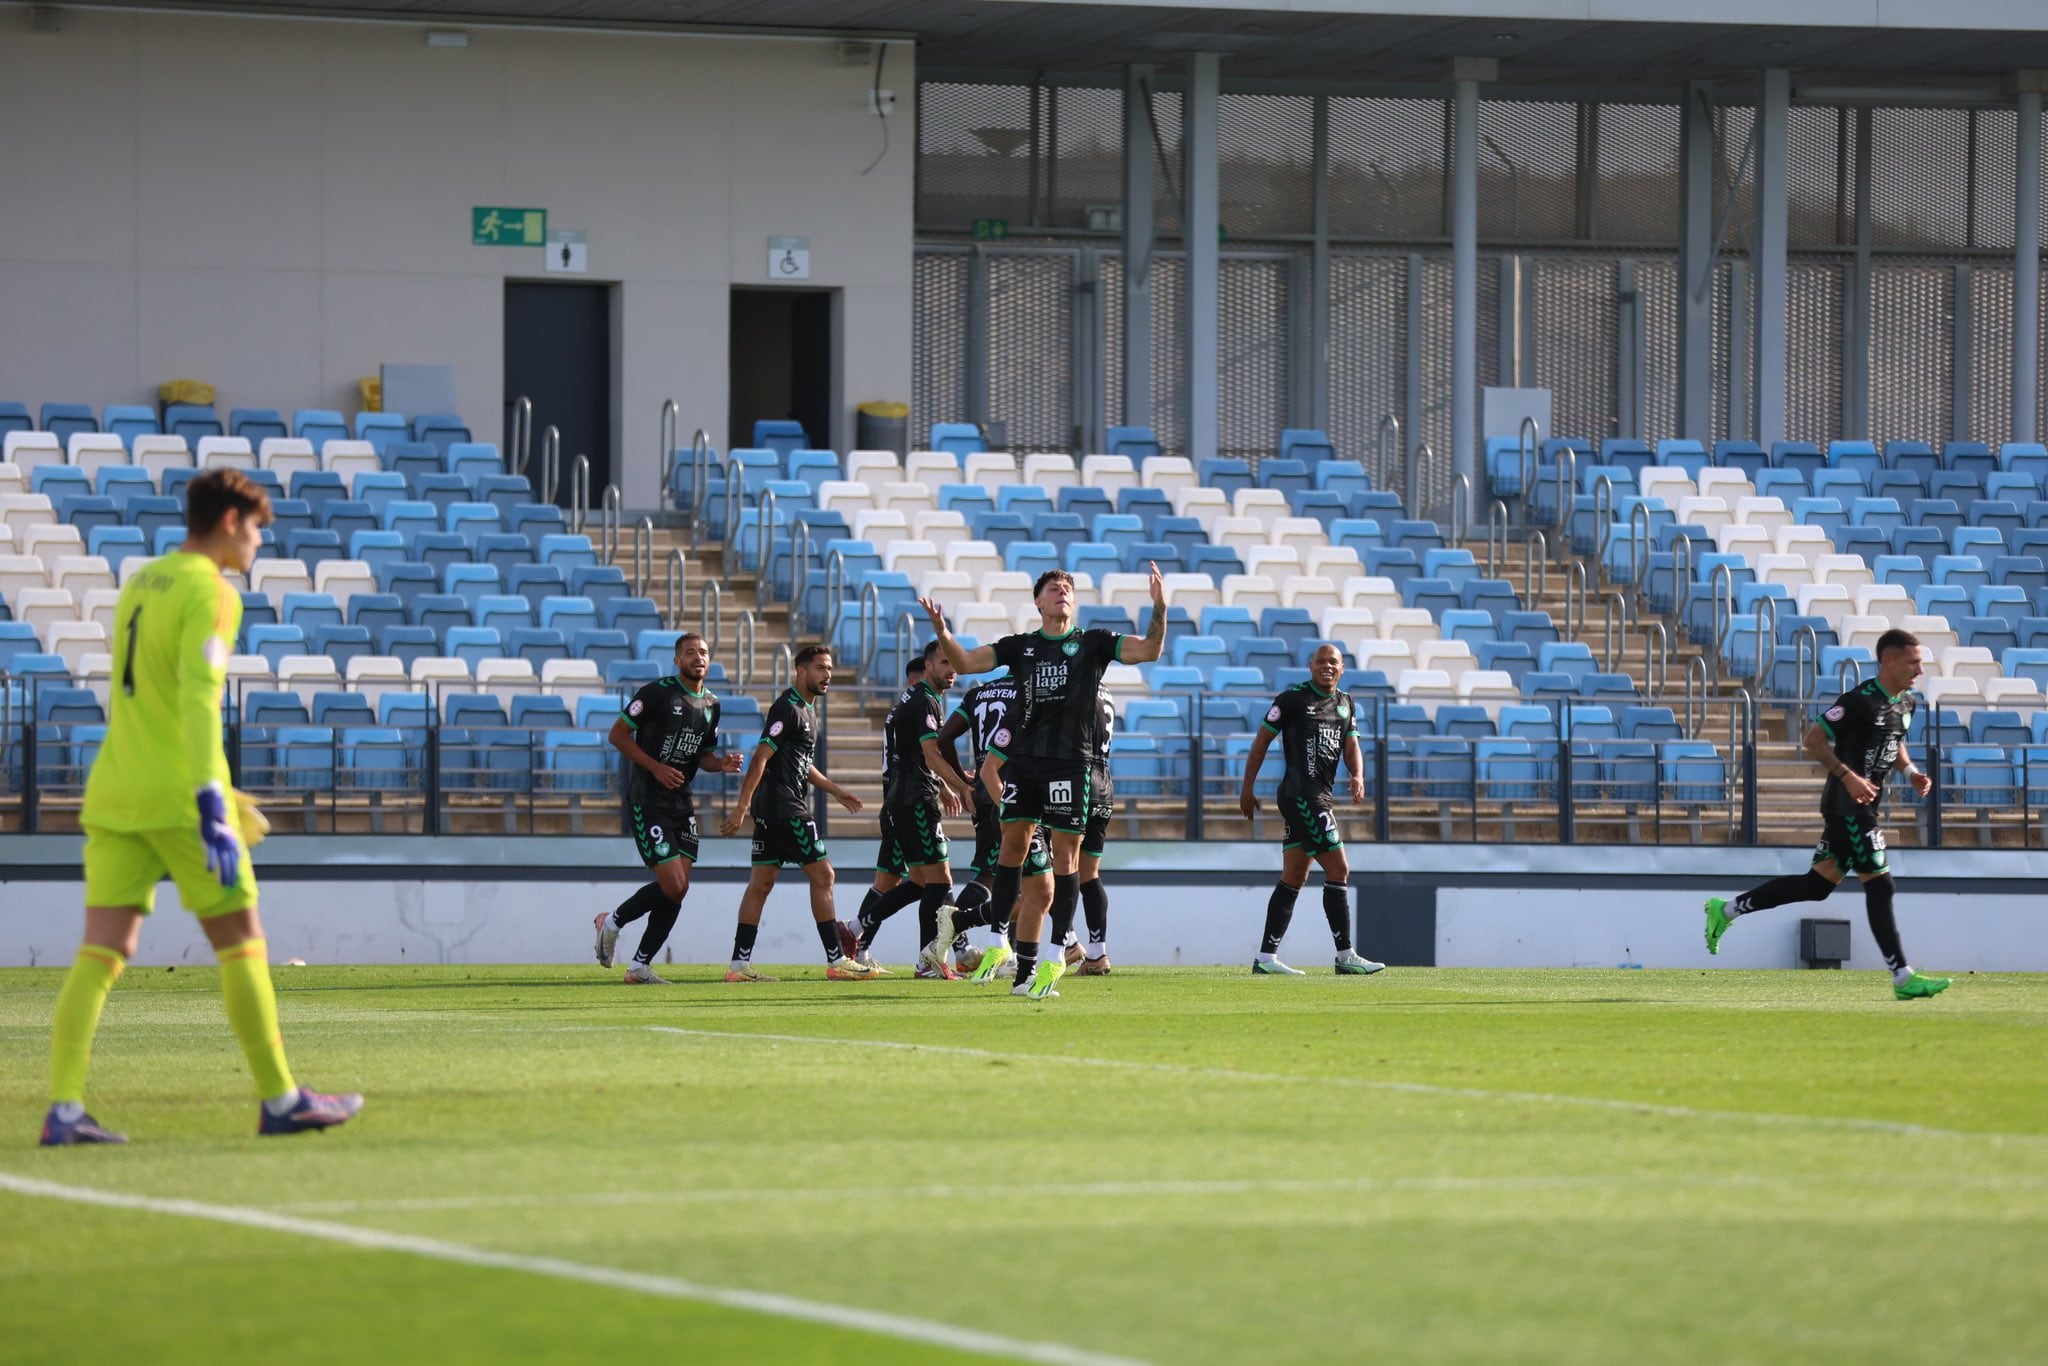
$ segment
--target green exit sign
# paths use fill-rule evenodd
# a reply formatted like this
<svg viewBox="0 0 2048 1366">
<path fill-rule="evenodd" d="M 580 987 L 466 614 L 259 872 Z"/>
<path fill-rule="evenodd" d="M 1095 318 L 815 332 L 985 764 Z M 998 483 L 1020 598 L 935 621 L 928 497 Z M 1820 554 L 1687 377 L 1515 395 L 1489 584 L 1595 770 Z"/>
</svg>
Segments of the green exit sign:
<svg viewBox="0 0 2048 1366">
<path fill-rule="evenodd" d="M 477 206 L 472 209 L 472 245 L 523 246 L 544 247 L 547 237 L 547 210 L 539 208 L 520 208 Z"/>
<path fill-rule="evenodd" d="M 1008 221 L 1000 218 L 982 218 L 973 221 L 972 236 L 977 240 L 996 240 L 1008 238 Z"/>
</svg>

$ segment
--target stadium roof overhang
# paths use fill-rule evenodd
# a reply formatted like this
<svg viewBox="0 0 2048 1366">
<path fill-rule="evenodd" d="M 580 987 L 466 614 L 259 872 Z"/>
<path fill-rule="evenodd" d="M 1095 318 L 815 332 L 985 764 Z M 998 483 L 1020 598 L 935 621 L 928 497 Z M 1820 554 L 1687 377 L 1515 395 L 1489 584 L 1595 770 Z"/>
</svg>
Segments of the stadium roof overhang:
<svg viewBox="0 0 2048 1366">
<path fill-rule="evenodd" d="M 1121 63 L 1152 62 L 1169 68 L 1189 51 L 1223 53 L 1225 84 L 1235 88 L 1441 88 L 1451 57 L 1488 57 L 1500 61 L 1498 89 L 1665 90 L 1687 78 L 1747 83 L 1764 67 L 1790 67 L 1827 102 L 1853 101 L 1856 87 L 1869 88 L 1878 102 L 1969 102 L 1999 98 L 2008 72 L 2048 67 L 2048 2 L 2027 0 L 1721 0 L 1709 5 L 1669 0 L 1235 0 L 1187 5 L 1138 0 L 476 0 L 318 0 L 212 5 L 184 0 L 107 0 L 118 8 L 255 13 L 442 24 L 490 24 L 812 34 L 917 42 L 923 72 L 969 79 L 1021 79 L 1043 74 L 1071 81 L 1109 81 Z"/>
</svg>

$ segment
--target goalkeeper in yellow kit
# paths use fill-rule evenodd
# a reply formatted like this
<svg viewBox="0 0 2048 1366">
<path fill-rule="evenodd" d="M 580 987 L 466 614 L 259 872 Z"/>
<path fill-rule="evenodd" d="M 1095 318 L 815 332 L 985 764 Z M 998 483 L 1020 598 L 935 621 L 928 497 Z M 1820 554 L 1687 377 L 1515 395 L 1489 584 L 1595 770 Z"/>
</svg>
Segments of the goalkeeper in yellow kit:
<svg viewBox="0 0 2048 1366">
<path fill-rule="evenodd" d="M 86 895 L 85 938 L 58 998 L 52 1046 L 50 1106 L 40 1140 L 46 1146 L 127 1141 L 98 1124 L 83 1108 L 84 1087 L 96 1025 L 111 988 L 132 955 L 159 882 L 169 876 L 217 953 L 227 1017 L 249 1063 L 261 1099 L 258 1134 L 295 1133 L 342 1124 L 361 1109 L 361 1095 L 325 1095 L 296 1087 L 286 1063 L 257 903 L 256 882 L 239 827 L 242 822 L 222 744 L 221 708 L 226 666 L 241 619 L 241 599 L 221 571 L 248 572 L 273 514 L 265 491 L 236 470 L 203 473 L 187 485 L 187 538 L 177 552 L 153 562 L 132 577 L 118 599 L 114 645 L 115 678 L 107 733 L 88 779 L 82 814 Z"/>
</svg>

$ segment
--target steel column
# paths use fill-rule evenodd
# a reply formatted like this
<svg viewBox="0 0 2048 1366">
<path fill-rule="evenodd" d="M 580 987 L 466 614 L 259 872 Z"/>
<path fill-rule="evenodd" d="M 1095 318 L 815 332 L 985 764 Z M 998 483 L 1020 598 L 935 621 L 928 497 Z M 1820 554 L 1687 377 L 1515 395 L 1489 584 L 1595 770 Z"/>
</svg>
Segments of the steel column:
<svg viewBox="0 0 2048 1366">
<path fill-rule="evenodd" d="M 1952 426 L 1945 439 L 1969 441 L 1972 425 L 1973 313 L 1974 309 L 1972 268 L 1967 264 L 1958 264 L 1954 269 L 1954 296 L 1952 326 Z"/>
<path fill-rule="evenodd" d="M 1754 264 L 1753 371 L 1754 439 L 1766 448 L 1786 437 L 1788 370 L 1788 249 L 1789 71 L 1781 67 L 1763 71 L 1756 117 L 1760 133 L 1757 179 Z"/>
<path fill-rule="evenodd" d="M 1133 63 L 1124 68 L 1122 191 L 1122 365 L 1121 425 L 1152 426 L 1152 265 L 1155 242 L 1154 183 L 1155 144 L 1149 106 L 1152 66 Z"/>
<path fill-rule="evenodd" d="M 1450 483 L 1465 473 L 1477 488 L 1484 473 L 1478 468 L 1476 430 L 1477 408 L 1477 176 L 1479 80 L 1467 68 L 1479 63 L 1454 61 L 1452 265 L 1453 273 L 1451 450 L 1447 468 Z M 1413 506 L 1423 505 L 1410 492 Z"/>
<path fill-rule="evenodd" d="M 2038 88 L 2018 93 L 2013 333 L 2012 416 L 2011 441 L 2035 440 L 2038 428 L 2040 331 L 2041 155 L 2042 95 Z"/>
<path fill-rule="evenodd" d="M 1317 96 L 1313 102 L 1312 145 L 1313 198 L 1308 320 L 1306 425 L 1312 429 L 1329 430 L 1331 283 L 1332 279 L 1329 234 L 1329 151 L 1328 96 Z"/>
<path fill-rule="evenodd" d="M 1712 439 L 1712 287 L 1717 250 L 1713 235 L 1714 132 L 1711 82 L 1689 82 L 1681 104 L 1680 234 L 1677 423 L 1679 435 L 1706 443 Z"/>
<path fill-rule="evenodd" d="M 1872 110 L 1866 107 L 1853 112 L 1855 249 L 1844 340 L 1842 432 L 1846 437 L 1871 437 L 1871 347 L 1873 300 L 1871 192 L 1872 160 Z"/>
<path fill-rule="evenodd" d="M 1220 281 L 1218 104 L 1220 85 L 1220 53 L 1198 52 L 1189 56 L 1188 87 L 1183 100 L 1183 235 L 1187 267 L 1187 425 L 1189 458 L 1197 462 L 1219 454 Z"/>
</svg>

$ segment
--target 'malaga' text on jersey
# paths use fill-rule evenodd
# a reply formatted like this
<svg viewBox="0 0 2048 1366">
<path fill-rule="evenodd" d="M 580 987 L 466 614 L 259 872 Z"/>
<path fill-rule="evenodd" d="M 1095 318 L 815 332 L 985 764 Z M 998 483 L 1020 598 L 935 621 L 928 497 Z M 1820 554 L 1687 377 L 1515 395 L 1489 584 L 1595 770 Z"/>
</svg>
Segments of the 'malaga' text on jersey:
<svg viewBox="0 0 2048 1366">
<path fill-rule="evenodd" d="M 715 750 L 721 706 L 709 690 L 693 691 L 672 675 L 641 687 L 621 713 L 641 750 L 660 763 L 681 771 L 684 785 L 672 791 L 663 787 L 649 772 L 635 765 L 630 776 L 629 801 L 645 806 L 668 802 L 686 801 L 701 758 Z"/>
<path fill-rule="evenodd" d="M 1266 715 L 1262 726 L 1280 737 L 1286 767 L 1279 789 L 1282 796 L 1318 799 L 1330 797 L 1347 739 L 1357 736 L 1355 707 L 1349 694 L 1341 690 L 1324 694 L 1311 682 L 1299 683 L 1278 695 Z"/>
<path fill-rule="evenodd" d="M 1854 771 L 1879 789 L 1875 802 L 1857 808 L 1868 812 L 1883 801 L 1886 778 L 1895 766 L 1911 722 L 1915 699 L 1910 692 L 1889 696 L 1876 679 L 1869 680 L 1841 695 L 1816 721 L 1833 744 L 1834 753 L 1847 770 Z M 1858 806 L 1847 797 L 1841 777 L 1831 773 L 1823 790 L 1822 811 Z"/>
<path fill-rule="evenodd" d="M 1122 635 L 1103 628 L 1075 629 L 1060 637 L 1049 637 L 1041 631 L 1002 638 L 993 648 L 996 661 L 1008 667 L 1020 690 L 1024 713 L 1022 727 L 1010 726 L 1008 736 L 996 736 L 990 748 L 1023 770 L 1065 772 L 1094 764 L 1099 743 L 1098 697 L 1105 668 L 1118 661 Z"/>
</svg>

